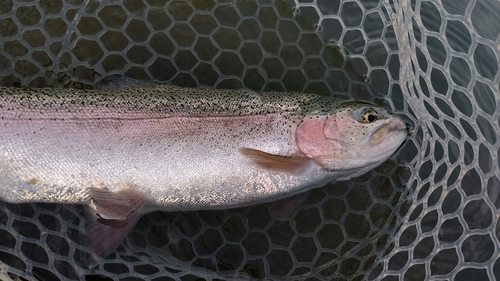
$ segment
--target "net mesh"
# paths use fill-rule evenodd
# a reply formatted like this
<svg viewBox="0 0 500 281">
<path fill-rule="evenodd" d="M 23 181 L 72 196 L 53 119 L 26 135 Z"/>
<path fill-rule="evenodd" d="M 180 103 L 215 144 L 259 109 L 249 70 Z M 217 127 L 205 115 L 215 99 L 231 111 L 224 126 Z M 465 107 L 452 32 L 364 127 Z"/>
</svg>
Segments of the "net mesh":
<svg viewBox="0 0 500 281">
<path fill-rule="evenodd" d="M 272 204 L 229 210 L 181 213 L 156 212 L 143 217 L 115 253 L 102 261 L 92 261 L 84 245 L 88 219 L 82 205 L 23 204 L 0 203 L 0 280 L 81 280 L 103 279 L 128 280 L 268 279 L 349 280 L 494 280 L 500 276 L 499 213 L 500 204 L 499 115 L 500 2 L 496 0 L 382 1 L 366 0 L 342 1 L 235 0 L 231 1 L 191 0 L 125 0 L 121 1 L 69 0 L 12 1 L 2 0 L 0 6 L 0 85 L 45 87 L 92 88 L 121 77 L 193 87 L 236 88 L 244 87 L 256 90 L 297 91 L 325 94 L 335 93 L 383 105 L 402 115 L 415 129 L 394 157 L 360 178 L 313 190 L 305 201 L 288 219 L 276 219 L 270 211 Z"/>
</svg>

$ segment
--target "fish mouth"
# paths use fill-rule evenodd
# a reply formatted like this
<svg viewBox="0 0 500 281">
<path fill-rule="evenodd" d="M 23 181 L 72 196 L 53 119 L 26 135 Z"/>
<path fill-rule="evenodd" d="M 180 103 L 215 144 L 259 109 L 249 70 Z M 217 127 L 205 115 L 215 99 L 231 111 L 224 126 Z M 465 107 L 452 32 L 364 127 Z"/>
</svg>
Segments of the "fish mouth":
<svg viewBox="0 0 500 281">
<path fill-rule="evenodd" d="M 391 132 L 404 131 L 408 132 L 409 128 L 409 125 L 404 122 L 403 119 L 399 118 L 395 119 L 395 120 L 388 124 L 388 131 L 386 132 L 390 133 Z"/>
<path fill-rule="evenodd" d="M 392 135 L 399 135 L 404 133 L 405 136 L 408 135 L 408 125 L 404 122 L 402 118 L 398 117 L 388 123 L 382 125 L 373 132 L 370 137 L 370 142 L 375 145 L 376 145 L 380 144 L 383 140 Z"/>
</svg>

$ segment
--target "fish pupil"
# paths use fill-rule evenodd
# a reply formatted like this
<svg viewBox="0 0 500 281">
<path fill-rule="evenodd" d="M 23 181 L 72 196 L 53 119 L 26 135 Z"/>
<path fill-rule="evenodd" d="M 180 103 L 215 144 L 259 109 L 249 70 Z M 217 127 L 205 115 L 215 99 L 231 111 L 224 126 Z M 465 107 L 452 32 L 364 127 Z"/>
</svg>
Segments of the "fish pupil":
<svg viewBox="0 0 500 281">
<path fill-rule="evenodd" d="M 372 111 L 368 111 L 364 113 L 362 117 L 362 122 L 367 123 L 371 123 L 377 120 L 378 117 L 376 112 Z"/>
</svg>

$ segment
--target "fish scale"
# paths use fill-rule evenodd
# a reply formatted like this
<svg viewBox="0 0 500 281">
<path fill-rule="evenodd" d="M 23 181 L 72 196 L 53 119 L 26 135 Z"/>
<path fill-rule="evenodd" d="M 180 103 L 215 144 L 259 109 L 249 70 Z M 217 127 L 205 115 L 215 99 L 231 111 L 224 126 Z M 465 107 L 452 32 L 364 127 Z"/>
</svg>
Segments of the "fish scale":
<svg viewBox="0 0 500 281">
<path fill-rule="evenodd" d="M 319 106 L 326 101 L 321 100 L 320 96 L 292 93 L 270 92 L 265 95 L 260 95 L 250 90 L 245 89 L 237 90 L 219 90 L 183 88 L 174 86 L 156 85 L 122 87 L 118 90 L 69 90 L 58 88 L 54 89 L 50 88 L 2 88 L 1 102 L 0 106 L 5 107 L 12 103 L 12 109 L 17 105 L 30 109 L 62 111 L 66 110 L 85 109 L 94 114 L 104 113 L 103 108 L 112 108 L 121 110 L 112 113 L 123 113 L 136 110 L 147 110 L 151 112 L 167 112 L 183 114 L 238 115 L 249 115 L 286 112 L 302 112 L 307 107 Z M 92 107 L 99 108 L 100 112 L 93 112 Z"/>
<path fill-rule="evenodd" d="M 128 231 L 140 214 L 155 210 L 176 211 L 214 209 L 245 206 L 282 199 L 337 180 L 345 180 L 362 174 L 375 167 L 392 155 L 406 137 L 406 128 L 402 119 L 380 108 L 367 104 L 339 100 L 333 97 L 296 93 L 258 93 L 248 90 L 220 90 L 192 89 L 161 85 L 141 86 L 102 90 L 83 90 L 11 88 L 0 88 L 0 199 L 10 202 L 82 203 L 91 205 L 98 215 L 98 232 L 93 227 L 94 236 L 101 237 L 102 227 L 108 226 Z M 106 249 L 114 246 L 98 244 L 98 248 Z"/>
</svg>

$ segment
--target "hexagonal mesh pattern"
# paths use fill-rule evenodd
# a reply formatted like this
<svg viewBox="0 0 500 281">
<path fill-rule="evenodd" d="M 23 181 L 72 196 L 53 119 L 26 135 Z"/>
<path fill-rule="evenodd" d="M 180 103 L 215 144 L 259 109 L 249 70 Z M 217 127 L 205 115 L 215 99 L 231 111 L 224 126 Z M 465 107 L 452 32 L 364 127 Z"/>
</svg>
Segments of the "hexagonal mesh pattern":
<svg viewBox="0 0 500 281">
<path fill-rule="evenodd" d="M 359 0 L 343 1 L 317 0 L 225 0 L 125 0 L 121 1 L 67 0 L 14 1 L 2 0 L 0 6 L 0 86 L 46 86 L 90 88 L 121 76 L 190 87 L 249 88 L 256 90 L 298 91 L 325 94 L 336 93 L 381 104 L 406 117 L 416 129 L 396 155 L 375 170 L 357 179 L 313 190 L 303 204 L 288 219 L 275 219 L 270 211 L 272 204 L 230 210 L 180 213 L 153 213 L 142 218 L 117 251 L 106 259 L 93 263 L 83 244 L 87 220 L 83 206 L 38 204 L 0 204 L 0 279 L 89 280 L 96 276 L 122 280 L 270 279 L 399 280 L 482 280 L 500 278 L 499 210 L 500 206 L 499 114 L 500 2 L 493 0 L 390 1 Z"/>
</svg>

